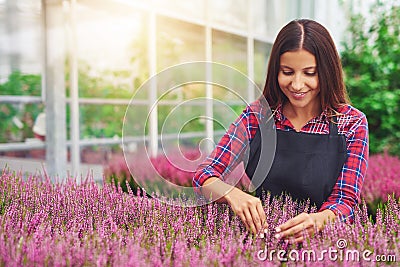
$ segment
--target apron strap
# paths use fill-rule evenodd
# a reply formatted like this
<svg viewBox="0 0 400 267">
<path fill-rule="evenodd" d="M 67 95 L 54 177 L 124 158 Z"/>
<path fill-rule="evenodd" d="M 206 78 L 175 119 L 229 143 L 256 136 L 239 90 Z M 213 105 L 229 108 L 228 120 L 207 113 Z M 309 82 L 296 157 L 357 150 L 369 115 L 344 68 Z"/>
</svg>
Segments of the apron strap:
<svg viewBox="0 0 400 267">
<path fill-rule="evenodd" d="M 339 140 L 339 143 L 338 150 L 340 153 L 347 152 L 347 148 L 346 139 L 344 135 L 339 135 L 338 133 L 338 129 L 337 116 L 333 116 L 329 123 L 329 134 L 330 138 L 333 137 L 338 136 Z M 346 157 L 347 159 L 347 156 Z"/>
<path fill-rule="evenodd" d="M 337 136 L 338 135 L 337 118 L 338 117 L 334 116 L 333 115 L 332 120 L 329 121 L 329 135 L 333 136 Z"/>
</svg>

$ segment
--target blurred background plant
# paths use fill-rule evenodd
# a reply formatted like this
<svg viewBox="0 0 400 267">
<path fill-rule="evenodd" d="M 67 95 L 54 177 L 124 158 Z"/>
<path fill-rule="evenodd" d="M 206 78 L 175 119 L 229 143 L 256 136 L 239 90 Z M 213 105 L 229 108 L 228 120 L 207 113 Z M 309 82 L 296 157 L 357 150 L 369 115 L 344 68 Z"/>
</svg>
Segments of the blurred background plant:
<svg viewBox="0 0 400 267">
<path fill-rule="evenodd" d="M 400 158 L 385 153 L 383 154 L 370 155 L 369 163 L 362 190 L 361 197 L 364 198 L 367 204 L 369 213 L 374 217 L 376 216 L 377 207 L 381 206 L 388 201 L 388 196 L 392 195 L 394 199 L 400 199 L 400 181 L 399 177 L 400 173 Z"/>
<path fill-rule="evenodd" d="M 43 109 L 43 105 L 33 104 L 26 104 L 22 103 L 16 104 L 10 104 L 0 103 L 0 142 L 23 141 L 29 137 L 33 137 L 32 128 L 36 117 Z M 34 96 L 41 96 L 41 79 L 40 75 L 24 74 L 18 71 L 15 71 L 9 75 L 8 80 L 0 85 L 0 95 L 11 95 Z"/>
<path fill-rule="evenodd" d="M 134 154 L 129 156 L 129 160 L 133 161 L 136 163 L 129 169 L 126 163 L 126 159 L 123 155 L 115 154 L 110 159 L 105 166 L 104 174 L 106 182 L 110 182 L 120 186 L 126 193 L 130 190 L 126 187 L 129 185 L 133 193 L 141 192 L 143 187 L 153 190 L 158 191 L 165 188 L 164 181 L 155 179 L 155 175 L 164 179 L 176 185 L 188 187 L 192 187 L 192 178 L 198 165 L 197 161 L 201 155 L 198 149 L 194 149 L 186 148 L 181 151 L 175 151 L 167 156 L 165 155 L 160 155 L 150 158 L 151 165 L 154 169 L 149 168 L 148 163 L 143 160 L 143 155 L 139 153 Z M 243 164 L 240 164 L 224 179 L 239 188 L 244 189 L 248 188 L 250 181 L 244 171 Z"/>
<path fill-rule="evenodd" d="M 387 201 L 388 195 L 393 195 L 396 199 L 400 198 L 400 147 L 400 126 L 399 122 L 400 102 L 400 10 L 399 1 L 393 1 L 393 5 L 384 5 L 383 1 L 377 1 L 369 10 L 368 14 L 364 15 L 358 14 L 349 14 L 350 18 L 347 41 L 343 44 L 344 48 L 341 53 L 346 85 L 353 105 L 365 113 L 369 124 L 370 160 L 362 191 L 362 196 L 367 202 L 369 213 L 375 218 L 377 208 Z"/>
<path fill-rule="evenodd" d="M 400 126 L 399 122 L 400 100 L 400 5 L 388 6 L 379 1 L 370 10 L 368 16 L 363 16 L 359 14 L 352 15 L 350 21 L 348 41 L 344 44 L 344 48 L 341 54 L 347 87 L 349 92 L 352 103 L 366 114 L 369 123 L 370 145 L 370 149 L 371 153 L 375 153 L 382 152 L 386 150 L 393 154 L 400 155 Z"/>
</svg>

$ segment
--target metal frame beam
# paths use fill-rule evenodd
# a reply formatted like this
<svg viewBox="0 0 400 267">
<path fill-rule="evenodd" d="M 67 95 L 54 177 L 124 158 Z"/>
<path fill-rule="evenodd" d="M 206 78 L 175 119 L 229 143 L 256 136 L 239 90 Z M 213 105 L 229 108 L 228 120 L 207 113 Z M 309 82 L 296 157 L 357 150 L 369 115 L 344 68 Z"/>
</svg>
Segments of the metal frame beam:
<svg viewBox="0 0 400 267">
<path fill-rule="evenodd" d="M 65 24 L 63 10 L 63 0 L 42 0 L 44 41 L 45 47 L 44 61 L 45 71 L 45 79 L 44 83 L 45 89 L 46 134 L 46 159 L 47 173 L 53 181 L 58 181 L 57 176 L 63 180 L 66 176 L 67 155 L 66 134 L 66 125 L 65 76 L 65 39 L 64 28 Z"/>
</svg>

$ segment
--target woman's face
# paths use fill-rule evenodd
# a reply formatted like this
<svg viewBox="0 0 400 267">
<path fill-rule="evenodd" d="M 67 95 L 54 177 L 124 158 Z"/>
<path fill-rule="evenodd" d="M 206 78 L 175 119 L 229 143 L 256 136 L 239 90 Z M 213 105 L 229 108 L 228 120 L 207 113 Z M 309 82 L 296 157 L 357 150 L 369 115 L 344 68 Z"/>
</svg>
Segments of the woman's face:
<svg viewBox="0 0 400 267">
<path fill-rule="evenodd" d="M 278 81 L 280 88 L 294 108 L 320 108 L 320 102 L 319 93 L 320 93 L 317 69 L 316 60 L 314 55 L 303 49 L 286 52 L 280 56 L 280 70 L 278 76 Z"/>
</svg>

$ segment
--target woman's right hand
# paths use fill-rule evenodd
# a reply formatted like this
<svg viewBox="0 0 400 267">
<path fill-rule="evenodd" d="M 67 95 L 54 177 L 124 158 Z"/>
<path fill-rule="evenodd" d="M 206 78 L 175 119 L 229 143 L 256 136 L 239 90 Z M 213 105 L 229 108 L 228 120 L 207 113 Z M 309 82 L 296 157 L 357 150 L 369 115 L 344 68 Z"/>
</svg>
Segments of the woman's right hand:
<svg viewBox="0 0 400 267">
<path fill-rule="evenodd" d="M 249 231 L 250 229 L 253 233 L 258 234 L 262 237 L 264 233 L 265 229 L 267 229 L 266 217 L 264 209 L 263 209 L 261 200 L 258 198 L 250 195 L 235 187 L 224 196 L 225 199 L 232 209 L 241 219 L 246 226 Z"/>
<path fill-rule="evenodd" d="M 256 234 L 260 234 L 262 238 L 265 229 L 267 229 L 266 216 L 260 199 L 250 195 L 235 187 L 224 182 L 216 177 L 211 177 L 205 181 L 202 187 L 202 191 L 205 197 L 213 201 L 228 203 L 236 215 L 240 217 L 247 229 Z"/>
</svg>

